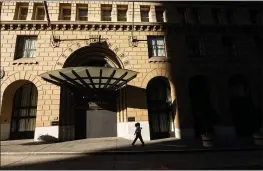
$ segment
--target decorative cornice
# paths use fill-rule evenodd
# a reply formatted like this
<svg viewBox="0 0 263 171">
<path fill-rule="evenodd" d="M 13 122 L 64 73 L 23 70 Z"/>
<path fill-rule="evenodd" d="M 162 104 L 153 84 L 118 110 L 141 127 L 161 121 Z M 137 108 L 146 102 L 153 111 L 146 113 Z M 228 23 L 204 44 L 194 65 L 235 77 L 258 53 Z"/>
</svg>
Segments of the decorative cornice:
<svg viewBox="0 0 263 171">
<path fill-rule="evenodd" d="M 132 31 L 132 29 L 135 31 L 155 31 L 160 32 L 164 31 L 164 24 L 158 23 L 144 23 L 142 22 L 133 24 L 129 22 L 95 22 L 63 22 L 60 21 L 56 22 L 52 22 L 51 27 L 48 27 L 46 22 L 42 21 L 2 21 L 0 27 L 1 25 L 1 30 L 11 30 L 9 31 L 15 30 L 13 31 L 20 30 L 32 30 L 60 30 L 64 31 L 69 30 L 73 31 L 74 30 L 81 31 L 79 30 L 90 31 Z"/>
<path fill-rule="evenodd" d="M 208 32 L 214 31 L 227 32 L 239 31 L 246 32 L 255 32 L 262 31 L 262 25 L 239 25 L 217 24 L 208 25 L 206 24 L 194 24 L 172 23 L 157 23 L 141 22 L 137 22 L 133 24 L 130 22 L 88 22 L 70 21 L 64 22 L 66 21 L 56 21 L 52 22 L 51 27 L 48 27 L 46 21 L 20 21 L 14 20 L 12 21 L 2 21 L 0 25 L 1 30 L 17 31 L 18 30 L 27 30 L 31 31 L 40 30 L 45 30 L 49 31 L 54 30 L 60 31 L 58 30 L 64 31 L 68 30 L 72 31 L 76 30 L 77 31 L 133 31 L 131 30 L 138 31 L 146 31 L 163 32 L 167 28 L 171 29 L 175 29 L 175 31 L 188 31 L 193 32 L 191 31 L 197 32 L 201 31 Z"/>
</svg>

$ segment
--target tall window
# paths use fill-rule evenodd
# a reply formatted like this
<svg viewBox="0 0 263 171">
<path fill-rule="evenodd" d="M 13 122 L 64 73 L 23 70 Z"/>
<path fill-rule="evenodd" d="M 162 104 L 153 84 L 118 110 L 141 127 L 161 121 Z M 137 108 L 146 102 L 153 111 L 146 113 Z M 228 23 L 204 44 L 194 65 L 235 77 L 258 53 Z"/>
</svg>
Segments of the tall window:
<svg viewBox="0 0 263 171">
<path fill-rule="evenodd" d="M 165 51 L 164 37 L 162 36 L 148 36 L 148 43 L 149 57 L 162 57 L 166 56 Z"/>
<path fill-rule="evenodd" d="M 101 4 L 101 20 L 104 21 L 111 21 L 112 6 L 110 5 L 103 4 L 102 6 Z"/>
<path fill-rule="evenodd" d="M 192 15 L 192 19 L 195 24 L 199 24 L 200 22 L 200 13 L 199 8 L 192 8 L 191 11 Z"/>
<path fill-rule="evenodd" d="M 15 59 L 26 58 L 30 58 L 35 57 L 36 51 L 36 45 L 37 37 L 35 36 L 18 36 L 17 38 L 17 42 L 16 55 Z"/>
<path fill-rule="evenodd" d="M 32 20 L 44 20 L 45 16 L 44 6 L 43 5 L 39 3 L 35 3 L 34 5 L 33 12 Z"/>
<path fill-rule="evenodd" d="M 220 24 L 221 23 L 221 19 L 220 14 L 221 13 L 219 8 L 212 8 L 211 11 L 212 11 L 212 15 L 213 19 L 216 24 Z"/>
<path fill-rule="evenodd" d="M 234 11 L 231 9 L 227 9 L 226 12 L 226 17 L 228 24 L 234 24 L 235 22 Z"/>
<path fill-rule="evenodd" d="M 234 40 L 234 38 L 230 36 L 222 36 L 222 44 L 226 52 L 229 57 L 236 56 L 237 56 L 237 50 Z"/>
<path fill-rule="evenodd" d="M 186 36 L 186 41 L 188 56 L 191 57 L 200 57 L 204 55 L 204 50 L 201 38 L 197 36 L 188 36 L 187 38 Z"/>
<path fill-rule="evenodd" d="M 263 47 L 263 38 L 259 36 L 255 36 L 257 37 L 254 37 L 255 43 L 257 47 L 262 49 Z"/>
<path fill-rule="evenodd" d="M 14 97 L 13 108 L 12 120 L 11 133 L 11 139 L 20 138 L 33 138 L 34 136 L 35 125 L 36 121 L 37 103 L 37 99 L 38 95 L 37 94 L 37 90 L 36 86 L 31 83 L 24 85 L 17 90 Z"/>
<path fill-rule="evenodd" d="M 16 20 L 26 20 L 28 12 L 28 3 L 17 3 L 16 8 L 16 10 L 14 18 Z"/>
<path fill-rule="evenodd" d="M 141 21 L 142 22 L 149 22 L 149 17 L 150 7 L 148 6 L 140 6 Z"/>
<path fill-rule="evenodd" d="M 263 38 L 259 36 L 255 36 L 257 37 L 254 37 L 254 42 L 255 40 L 256 47 L 260 55 L 262 56 L 263 52 L 262 50 L 263 46 Z"/>
<path fill-rule="evenodd" d="M 180 17 L 181 21 L 181 23 L 188 23 L 187 16 L 186 8 L 182 7 L 178 7 L 177 10 L 178 13 Z"/>
<path fill-rule="evenodd" d="M 77 19 L 75 20 L 84 21 L 88 21 L 88 6 L 84 4 L 78 4 L 76 8 L 77 8 L 77 16 L 76 14 Z"/>
<path fill-rule="evenodd" d="M 117 8 L 117 21 L 127 21 L 127 14 L 128 6 L 126 5 L 118 5 Z"/>
<path fill-rule="evenodd" d="M 71 20 L 71 4 L 60 4 L 60 15 L 59 19 L 62 20 Z"/>
<path fill-rule="evenodd" d="M 249 11 L 250 19 L 251 24 L 259 24 L 260 22 L 260 11 L 258 10 L 251 10 Z"/>
<path fill-rule="evenodd" d="M 163 7 L 156 6 L 155 8 L 156 16 L 156 21 L 159 22 L 164 22 L 164 11 Z"/>
</svg>

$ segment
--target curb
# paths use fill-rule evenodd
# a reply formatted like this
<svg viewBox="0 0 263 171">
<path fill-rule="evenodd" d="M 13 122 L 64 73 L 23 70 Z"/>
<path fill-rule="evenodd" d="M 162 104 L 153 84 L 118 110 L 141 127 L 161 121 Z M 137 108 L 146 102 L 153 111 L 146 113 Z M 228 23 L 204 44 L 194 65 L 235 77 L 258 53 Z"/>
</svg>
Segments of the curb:
<svg viewBox="0 0 263 171">
<path fill-rule="evenodd" d="M 236 151 L 255 151 L 262 150 L 263 152 L 263 148 L 257 147 L 259 148 L 229 148 L 207 149 L 201 149 L 181 150 L 136 150 L 126 151 L 122 150 L 120 151 L 116 150 L 106 151 L 96 151 L 76 152 L 1 152 L 1 156 L 23 155 L 105 155 L 120 154 L 118 155 L 125 154 L 141 154 L 160 153 L 185 153 L 212 152 L 217 152 Z"/>
</svg>

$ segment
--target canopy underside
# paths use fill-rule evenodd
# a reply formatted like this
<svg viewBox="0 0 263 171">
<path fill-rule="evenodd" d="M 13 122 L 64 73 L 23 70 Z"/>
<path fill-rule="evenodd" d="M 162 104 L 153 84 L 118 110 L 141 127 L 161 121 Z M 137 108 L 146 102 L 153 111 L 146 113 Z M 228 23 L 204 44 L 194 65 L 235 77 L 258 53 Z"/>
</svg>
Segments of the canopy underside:
<svg viewBox="0 0 263 171">
<path fill-rule="evenodd" d="M 137 72 L 129 70 L 116 68 L 98 67 L 67 67 L 69 68 L 58 69 L 60 70 L 49 71 L 39 75 L 46 81 L 52 83 L 59 86 L 66 85 L 72 87 L 86 88 L 99 89 L 111 90 L 115 91 L 124 87 L 126 84 L 137 76 Z"/>
</svg>

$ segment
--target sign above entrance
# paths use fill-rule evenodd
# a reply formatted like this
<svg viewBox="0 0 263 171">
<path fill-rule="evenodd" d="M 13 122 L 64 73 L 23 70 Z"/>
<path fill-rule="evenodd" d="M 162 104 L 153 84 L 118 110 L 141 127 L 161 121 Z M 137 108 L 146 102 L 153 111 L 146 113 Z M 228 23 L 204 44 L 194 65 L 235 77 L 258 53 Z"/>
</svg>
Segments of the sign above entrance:
<svg viewBox="0 0 263 171">
<path fill-rule="evenodd" d="M 137 72 L 129 70 L 116 68 L 98 67 L 68 67 L 70 68 L 65 68 L 47 72 L 40 75 L 42 78 L 48 82 L 52 83 L 59 86 L 64 85 L 71 87 L 87 88 L 94 89 L 102 89 L 115 91 L 118 90 L 127 85 L 127 83 L 133 79 L 137 76 Z"/>
<path fill-rule="evenodd" d="M 101 42 L 101 40 L 105 40 L 104 41 L 108 39 L 106 39 L 101 37 L 101 35 L 90 35 L 90 39 L 89 37 L 90 43 L 94 43 Z"/>
</svg>

